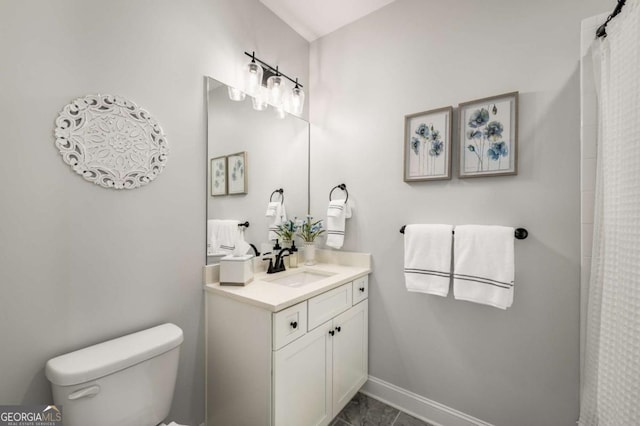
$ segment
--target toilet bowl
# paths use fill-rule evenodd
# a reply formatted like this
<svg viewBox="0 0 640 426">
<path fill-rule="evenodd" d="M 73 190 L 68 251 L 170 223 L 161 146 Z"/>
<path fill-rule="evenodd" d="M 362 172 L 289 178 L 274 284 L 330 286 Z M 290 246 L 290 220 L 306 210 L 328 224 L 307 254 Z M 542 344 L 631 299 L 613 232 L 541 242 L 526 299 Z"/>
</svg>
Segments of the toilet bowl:
<svg viewBox="0 0 640 426">
<path fill-rule="evenodd" d="M 52 386 L 55 406 L 62 406 L 63 421 L 65 426 L 156 426 L 166 418 L 170 410 L 176 379 L 180 347 L 183 340 L 182 330 L 174 324 L 168 323 L 53 358 L 46 363 L 45 373 Z"/>
</svg>

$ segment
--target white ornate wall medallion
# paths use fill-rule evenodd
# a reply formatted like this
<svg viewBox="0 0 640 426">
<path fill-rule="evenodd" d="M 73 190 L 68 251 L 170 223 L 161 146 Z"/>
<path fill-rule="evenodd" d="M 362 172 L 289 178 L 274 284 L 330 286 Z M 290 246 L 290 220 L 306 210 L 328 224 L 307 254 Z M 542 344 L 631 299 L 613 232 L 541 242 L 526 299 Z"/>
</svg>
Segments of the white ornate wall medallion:
<svg viewBox="0 0 640 426">
<path fill-rule="evenodd" d="M 133 102 L 119 96 L 103 95 L 88 95 L 65 106 L 56 120 L 55 141 L 64 161 L 87 180 L 104 187 L 119 189 L 133 189 L 153 181 L 163 169 L 167 160 L 168 148 L 164 133 L 157 122 L 144 110 L 140 108 Z"/>
</svg>

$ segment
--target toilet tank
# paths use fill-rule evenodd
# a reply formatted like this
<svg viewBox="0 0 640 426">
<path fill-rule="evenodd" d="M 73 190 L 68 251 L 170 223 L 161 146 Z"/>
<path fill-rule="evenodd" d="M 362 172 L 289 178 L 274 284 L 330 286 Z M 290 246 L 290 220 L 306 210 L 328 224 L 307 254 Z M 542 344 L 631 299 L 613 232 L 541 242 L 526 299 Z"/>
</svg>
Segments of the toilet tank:
<svg viewBox="0 0 640 426">
<path fill-rule="evenodd" d="M 183 340 L 182 330 L 174 324 L 167 323 L 53 358 L 46 363 L 45 373 L 52 385 L 55 406 L 62 406 L 64 426 L 155 426 L 167 417 L 172 402 L 177 372 L 180 346 Z"/>
</svg>

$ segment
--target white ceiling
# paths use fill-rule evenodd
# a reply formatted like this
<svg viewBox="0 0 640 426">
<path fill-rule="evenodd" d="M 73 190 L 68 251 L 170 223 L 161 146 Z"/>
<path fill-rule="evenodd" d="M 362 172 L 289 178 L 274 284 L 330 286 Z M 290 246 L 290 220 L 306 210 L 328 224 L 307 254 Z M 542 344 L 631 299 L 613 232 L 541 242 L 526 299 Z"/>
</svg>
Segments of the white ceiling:
<svg viewBox="0 0 640 426">
<path fill-rule="evenodd" d="M 259 0 L 297 32 L 310 42 L 354 21 L 394 1 L 395 0 Z"/>
</svg>

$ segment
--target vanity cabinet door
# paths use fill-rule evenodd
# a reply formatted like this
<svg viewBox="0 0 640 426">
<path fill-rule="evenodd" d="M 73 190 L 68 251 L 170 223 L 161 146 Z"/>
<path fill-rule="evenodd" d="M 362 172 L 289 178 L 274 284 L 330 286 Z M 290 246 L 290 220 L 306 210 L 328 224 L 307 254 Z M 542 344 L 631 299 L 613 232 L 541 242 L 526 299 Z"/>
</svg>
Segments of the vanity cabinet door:
<svg viewBox="0 0 640 426">
<path fill-rule="evenodd" d="M 333 416 L 331 401 L 332 383 L 332 342 L 333 338 L 329 332 L 333 330 L 331 320 L 284 347 L 274 352 L 274 370 L 273 374 L 274 388 L 274 426 L 321 426 L 329 424 Z"/>
<path fill-rule="evenodd" d="M 368 372 L 368 300 L 365 300 L 332 320 L 335 333 L 333 337 L 333 413 L 338 414 L 367 380 Z"/>
</svg>

